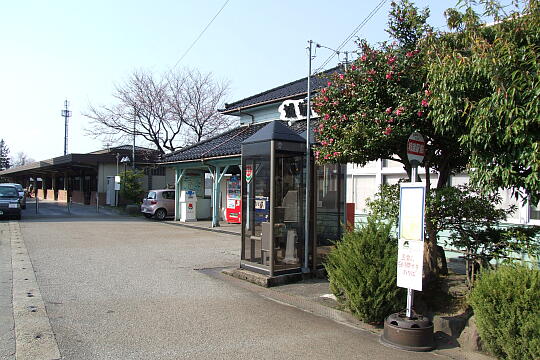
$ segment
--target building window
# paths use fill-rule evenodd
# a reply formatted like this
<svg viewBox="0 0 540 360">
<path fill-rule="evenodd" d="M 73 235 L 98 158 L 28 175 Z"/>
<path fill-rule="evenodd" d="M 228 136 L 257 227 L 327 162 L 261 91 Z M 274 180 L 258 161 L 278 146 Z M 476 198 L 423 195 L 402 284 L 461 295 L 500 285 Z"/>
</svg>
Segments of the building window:
<svg viewBox="0 0 540 360">
<path fill-rule="evenodd" d="M 144 173 L 145 175 L 156 176 L 165 176 L 165 167 L 159 166 L 161 167 L 148 167 L 144 169 Z"/>
<path fill-rule="evenodd" d="M 210 173 L 205 173 L 204 176 L 204 197 L 206 198 L 210 198 L 212 194 L 213 181 L 212 177 Z"/>
<path fill-rule="evenodd" d="M 530 219 L 533 220 L 540 220 L 540 204 L 539 202 L 536 206 L 532 205 L 530 207 Z"/>
</svg>

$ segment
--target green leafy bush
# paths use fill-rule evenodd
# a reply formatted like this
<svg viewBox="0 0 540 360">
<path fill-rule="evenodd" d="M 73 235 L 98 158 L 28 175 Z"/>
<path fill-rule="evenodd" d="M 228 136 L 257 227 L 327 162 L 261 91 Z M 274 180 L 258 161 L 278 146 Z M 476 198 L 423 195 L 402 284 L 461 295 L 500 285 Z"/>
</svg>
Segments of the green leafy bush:
<svg viewBox="0 0 540 360">
<path fill-rule="evenodd" d="M 136 170 L 128 170 L 123 173 L 121 180 L 121 186 L 120 195 L 122 202 L 129 204 L 140 203 L 144 195 L 144 192 L 141 184 L 141 180 L 144 176 L 143 172 Z"/>
<path fill-rule="evenodd" d="M 483 272 L 475 284 L 469 298 L 469 302 L 473 308 L 477 321 L 478 330 L 485 348 L 500 359 L 519 360 L 540 359 L 540 270 L 532 269 L 519 265 L 506 265 L 494 270 Z"/>
<path fill-rule="evenodd" d="M 390 235 L 392 224 L 385 224 L 370 217 L 364 227 L 348 232 L 330 253 L 325 264 L 329 278 L 331 290 L 338 299 L 342 303 L 356 316 L 361 320 L 372 323 L 382 322 L 387 315 L 404 307 L 405 294 L 404 289 L 396 287 L 397 265 L 397 240 Z"/>
</svg>

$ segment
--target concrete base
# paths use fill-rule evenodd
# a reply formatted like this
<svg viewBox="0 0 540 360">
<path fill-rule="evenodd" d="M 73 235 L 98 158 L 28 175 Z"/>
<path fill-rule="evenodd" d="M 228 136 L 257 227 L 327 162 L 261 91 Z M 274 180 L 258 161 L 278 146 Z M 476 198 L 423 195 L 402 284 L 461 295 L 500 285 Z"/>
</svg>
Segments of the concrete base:
<svg viewBox="0 0 540 360">
<path fill-rule="evenodd" d="M 226 269 L 222 271 L 224 274 L 243 280 L 265 287 L 269 287 L 287 284 L 296 282 L 300 281 L 304 279 L 304 275 L 300 273 L 275 276 L 270 276 L 250 271 L 243 269 L 237 268 L 235 269 Z"/>
</svg>

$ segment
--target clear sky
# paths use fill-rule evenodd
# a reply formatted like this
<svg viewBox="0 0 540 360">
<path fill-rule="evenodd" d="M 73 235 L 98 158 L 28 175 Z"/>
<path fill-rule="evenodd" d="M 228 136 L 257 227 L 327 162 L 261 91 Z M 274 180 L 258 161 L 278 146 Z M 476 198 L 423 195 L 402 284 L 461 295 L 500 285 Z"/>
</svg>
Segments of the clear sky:
<svg viewBox="0 0 540 360">
<path fill-rule="evenodd" d="M 82 153 L 104 148 L 102 142 L 86 136 L 84 130 L 89 124 L 83 114 L 90 104 L 111 104 L 114 85 L 120 83 L 135 69 L 148 69 L 159 73 L 171 69 L 221 7 L 226 0 L 155 0 L 151 1 L 133 0 L 49 0 L 27 0 L 23 1 L 2 1 L 0 5 L 0 87 L 1 125 L 0 138 L 4 139 L 13 157 L 20 150 L 37 161 L 63 155 L 64 137 L 64 119 L 60 116 L 65 98 L 69 100 L 73 115 L 70 119 L 68 152 Z M 330 48 L 338 47 L 380 1 L 340 0 L 274 0 L 270 1 L 230 0 L 218 17 L 178 66 L 197 68 L 203 72 L 212 72 L 216 78 L 231 81 L 231 91 L 226 102 L 232 102 L 300 78 L 307 75 L 307 41 L 311 39 Z M 380 10 L 357 34 L 373 43 L 387 39 L 385 30 L 391 0 L 387 0 Z M 429 5 L 431 9 L 430 24 L 444 28 L 443 10 L 455 5 L 455 1 L 440 0 L 434 1 L 415 1 L 420 8 Z M 315 69 L 331 54 L 328 50 L 319 49 L 313 63 Z M 352 41 L 342 50 L 352 50 L 356 47 Z M 336 58 L 327 67 L 336 66 Z"/>
</svg>

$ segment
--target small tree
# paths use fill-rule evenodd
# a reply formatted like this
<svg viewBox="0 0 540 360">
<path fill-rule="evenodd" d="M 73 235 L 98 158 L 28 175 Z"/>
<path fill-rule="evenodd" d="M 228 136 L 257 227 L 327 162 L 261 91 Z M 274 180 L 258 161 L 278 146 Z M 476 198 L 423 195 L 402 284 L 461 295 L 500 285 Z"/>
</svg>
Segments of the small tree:
<svg viewBox="0 0 540 360">
<path fill-rule="evenodd" d="M 442 133 L 437 131 L 429 118 L 431 91 L 427 78 L 427 63 L 431 61 L 423 47 L 424 39 L 430 36 L 432 29 L 427 23 L 429 10 L 418 11 L 408 0 L 403 0 L 398 3 L 393 2 L 389 18 L 388 31 L 394 41 L 376 48 L 363 41 L 359 41 L 359 57 L 342 73 L 335 75 L 315 100 L 315 109 L 321 116 L 316 132 L 320 147 L 315 154 L 319 161 L 353 162 L 363 166 L 368 162 L 379 159 L 399 161 L 410 176 L 411 170 L 406 151 L 407 138 L 414 132 L 419 132 L 427 139 L 426 154 L 423 164 L 426 170 L 426 183 L 429 191 L 432 170 L 438 171 L 437 188 L 447 186 L 450 174 L 464 170 L 468 159 L 468 153 L 455 145 L 457 140 L 452 132 Z M 442 270 L 439 265 L 444 254 L 437 250 L 435 229 L 428 228 L 425 246 L 425 267 L 430 281 Z"/>
<path fill-rule="evenodd" d="M 92 120 L 91 127 L 87 131 L 91 136 L 103 138 L 110 143 L 120 143 L 131 140 L 133 136 L 141 137 L 161 152 L 173 151 L 183 146 L 217 134 L 228 129 L 234 120 L 219 113 L 217 108 L 225 99 L 228 89 L 228 83 L 215 81 L 211 73 L 203 74 L 196 70 L 184 69 L 186 70 L 157 75 L 149 71 L 134 71 L 126 81 L 116 86 L 113 93 L 116 103 L 106 106 L 96 106 L 90 105 L 88 111 L 84 115 Z"/>
<path fill-rule="evenodd" d="M 437 130 L 444 134 L 457 135 L 458 145 L 471 153 L 470 168 L 471 182 L 486 192 L 496 191 L 500 188 L 512 188 L 516 193 L 521 191 L 530 196 L 535 204 L 540 200 L 540 100 L 538 95 L 540 64 L 538 57 L 540 46 L 540 2 L 536 0 L 517 0 L 511 2 L 516 6 L 513 13 L 505 14 L 497 0 L 482 0 L 485 10 L 484 16 L 491 16 L 494 22 L 487 27 L 480 20 L 480 16 L 470 7 L 476 1 L 460 1 L 465 7 L 464 12 L 454 9 L 447 10 L 448 25 L 455 33 L 446 33 L 433 38 L 427 49 L 430 59 L 427 79 L 433 93 L 430 103 L 431 111 L 429 116 Z"/>
<path fill-rule="evenodd" d="M 540 250 L 540 242 L 535 238 L 540 231 L 539 226 L 505 226 L 501 225 L 516 209 L 514 205 L 506 209 L 500 208 L 501 198 L 498 193 L 485 194 L 477 192 L 467 186 L 446 187 L 429 191 L 426 197 L 426 221 L 431 222 L 430 227 L 438 234 L 443 231 L 451 232 L 447 244 L 465 253 L 467 284 L 472 287 L 479 269 L 489 267 L 491 259 L 511 260 L 514 254 L 525 253 L 532 257 L 537 256 Z M 373 199 L 368 200 L 367 204 L 371 215 L 383 217 L 393 223 L 397 224 L 399 212 L 399 185 L 381 185 L 380 189 Z"/>
<path fill-rule="evenodd" d="M 391 224 L 381 222 L 370 216 L 367 224 L 362 228 L 346 233 L 341 241 L 336 243 L 336 248 L 330 252 L 324 266 L 328 273 L 331 290 L 336 296 L 352 313 L 363 321 L 379 323 L 383 321 L 385 316 L 402 308 L 404 304 L 404 289 L 396 287 L 397 271 L 397 241 L 391 234 Z"/>
<path fill-rule="evenodd" d="M 26 153 L 22 152 L 18 152 L 13 160 L 13 166 L 21 166 L 30 163 L 35 162 L 35 160 L 27 155 Z"/>
<path fill-rule="evenodd" d="M 502 201 L 499 193 L 492 193 L 488 194 L 476 192 L 467 186 L 458 187 L 449 187 L 433 191 L 428 198 L 427 211 L 431 213 L 430 219 L 434 222 L 433 227 L 450 232 L 448 243 L 453 247 L 462 250 L 466 261 L 466 272 L 468 285 L 472 287 L 479 269 L 489 267 L 491 259 L 511 259 L 513 254 L 524 252 L 535 257 L 540 249 L 540 244 L 535 236 L 540 232 L 540 227 L 532 226 L 505 226 L 501 225 L 516 209 L 515 205 L 505 209 L 499 207 Z"/>
<path fill-rule="evenodd" d="M 121 178 L 121 185 L 120 196 L 125 202 L 130 203 L 140 203 L 144 195 L 141 183 L 140 181 L 144 176 L 143 172 L 136 170 L 128 170 L 124 172 Z"/>
<path fill-rule="evenodd" d="M 11 167 L 11 161 L 9 155 L 9 149 L 5 143 L 3 139 L 0 139 L 0 170 L 5 170 Z"/>
</svg>

